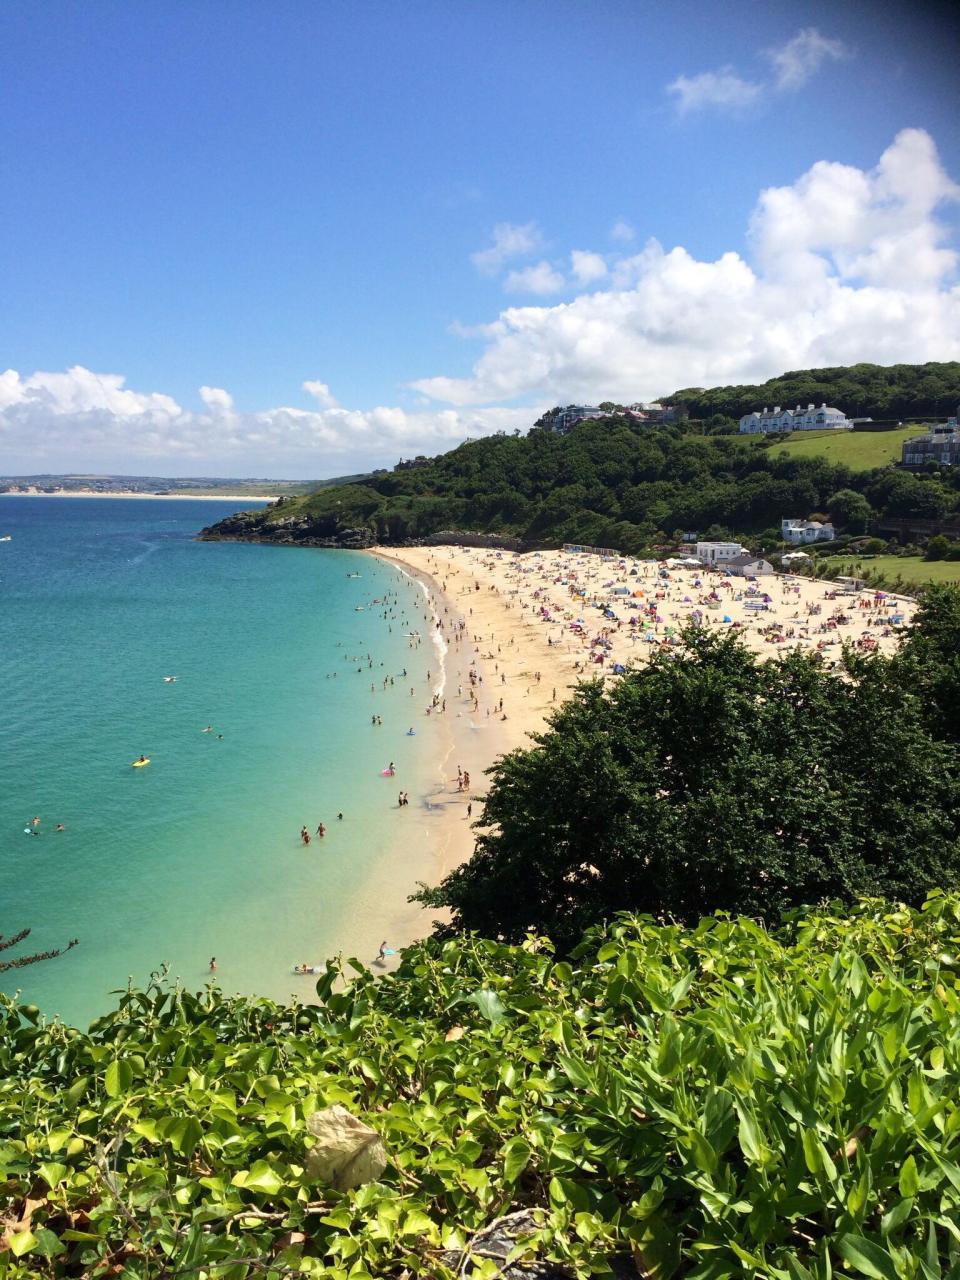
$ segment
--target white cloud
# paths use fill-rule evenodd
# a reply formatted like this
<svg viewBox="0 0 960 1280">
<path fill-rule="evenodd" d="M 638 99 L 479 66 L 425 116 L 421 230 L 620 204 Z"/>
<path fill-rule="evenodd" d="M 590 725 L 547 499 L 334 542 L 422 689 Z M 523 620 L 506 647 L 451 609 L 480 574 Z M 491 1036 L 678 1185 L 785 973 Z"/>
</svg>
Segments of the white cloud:
<svg viewBox="0 0 960 1280">
<path fill-rule="evenodd" d="M 746 80 L 730 65 L 693 76 L 680 75 L 666 87 L 667 93 L 674 95 L 677 112 L 681 116 L 708 108 L 732 111 L 742 111 L 757 102 L 765 90 L 794 91 L 802 87 L 828 61 L 836 61 L 853 56 L 843 41 L 823 36 L 814 26 L 801 30 L 783 45 L 766 50 L 765 54 L 773 65 L 774 79 L 769 86 L 757 80 Z"/>
<path fill-rule="evenodd" d="M 677 111 L 681 116 L 709 107 L 731 110 L 740 110 L 751 105 L 761 93 L 761 84 L 742 79 L 731 66 L 715 71 L 707 71 L 691 77 L 680 75 L 667 86 L 667 92 L 675 96 Z"/>
<path fill-rule="evenodd" d="M 542 296 L 561 291 L 565 285 L 564 277 L 551 266 L 549 262 L 544 260 L 527 267 L 509 272 L 504 282 L 504 288 L 510 292 L 527 292 Z"/>
<path fill-rule="evenodd" d="M 394 406 L 354 409 L 340 406 L 325 382 L 307 380 L 302 385 L 312 407 L 281 406 L 252 412 L 238 409 L 226 389 L 203 386 L 198 410 L 185 408 L 168 394 L 130 389 L 121 375 L 73 367 L 61 372 L 0 372 L 0 453 L 6 473 L 64 469 L 317 477 L 392 463 L 401 454 L 441 452 L 468 438 L 530 425 L 543 405 L 574 400 L 651 399 L 682 386 L 761 381 L 787 369 L 872 361 L 883 363 L 953 359 L 960 348 L 960 292 L 957 245 L 939 216 L 943 204 L 960 200 L 960 189 L 945 171 L 928 133 L 905 128 L 870 170 L 821 160 L 790 185 L 762 191 L 748 223 L 749 255 L 732 250 L 704 262 L 681 246 L 666 249 L 655 241 L 620 257 L 576 249 L 570 260 L 581 281 L 604 262 L 608 275 L 590 280 L 591 290 L 563 303 L 509 307 L 491 322 L 462 330 L 483 347 L 468 376 L 425 376 L 411 385 L 427 399 L 413 409 Z"/>
<path fill-rule="evenodd" d="M 571 250 L 571 270 L 578 283 L 582 285 L 588 285 L 604 278 L 608 271 L 607 264 L 602 255 L 591 251 Z"/>
<path fill-rule="evenodd" d="M 329 386 L 321 381 L 307 380 L 302 383 L 302 389 L 314 398 L 323 409 L 339 408 L 337 399 L 331 394 Z"/>
<path fill-rule="evenodd" d="M 509 260 L 534 253 L 541 247 L 542 239 L 536 223 L 531 221 L 525 224 L 498 223 L 494 228 L 492 246 L 471 254 L 471 260 L 476 268 L 481 274 L 496 275 Z"/>
<path fill-rule="evenodd" d="M 825 37 L 813 26 L 802 30 L 782 46 L 768 50 L 767 54 L 773 64 L 777 90 L 798 90 L 817 72 L 826 60 L 835 61 L 850 57 L 850 52 L 842 40 Z"/>
<path fill-rule="evenodd" d="M 789 368 L 871 361 L 882 363 L 952 359 L 960 345 L 960 286 L 952 282 L 958 258 L 935 214 L 942 202 L 956 200 L 960 192 L 942 168 L 932 139 L 923 130 L 910 129 L 900 132 L 872 172 L 828 162 L 817 163 L 793 185 L 763 191 L 750 221 L 751 262 L 735 251 L 701 262 L 681 246 L 667 251 L 656 242 L 614 264 L 611 289 L 595 291 L 558 305 L 508 308 L 490 327 L 486 346 L 467 378 L 421 378 L 413 387 L 436 399 L 464 406 L 534 395 L 554 403 L 568 399 L 649 398 L 682 386 L 763 380 Z"/>
<path fill-rule="evenodd" d="M 79 365 L 62 372 L 22 375 L 13 369 L 0 373 L 0 450 L 6 474 L 61 470 L 148 471 L 165 475 L 197 473 L 291 475 L 313 478 L 391 463 L 402 454 L 444 452 L 466 439 L 529 425 L 538 410 L 493 407 L 461 410 L 430 407 L 414 411 L 387 405 L 365 410 L 341 408 L 324 383 L 303 384 L 308 393 L 325 403 L 318 410 L 284 406 L 253 412 L 238 412 L 228 391 L 206 386 L 198 389 L 204 412 L 188 411 L 167 395 L 130 391 L 121 375 L 95 373 Z"/>
<path fill-rule="evenodd" d="M 614 242 L 621 243 L 628 243 L 634 240 L 636 236 L 635 229 L 630 223 L 623 219 L 618 219 L 611 228 L 610 233 L 610 237 Z"/>
<path fill-rule="evenodd" d="M 224 389 L 212 387 L 204 385 L 199 388 L 199 394 L 201 399 L 210 410 L 212 414 L 223 416 L 232 415 L 234 404 L 232 396 Z"/>
</svg>

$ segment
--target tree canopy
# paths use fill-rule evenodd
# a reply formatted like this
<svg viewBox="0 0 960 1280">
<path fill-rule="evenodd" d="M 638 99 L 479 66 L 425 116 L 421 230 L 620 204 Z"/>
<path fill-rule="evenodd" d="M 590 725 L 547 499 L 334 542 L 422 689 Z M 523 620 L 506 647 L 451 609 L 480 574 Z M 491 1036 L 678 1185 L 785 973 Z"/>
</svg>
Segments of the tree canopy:
<svg viewBox="0 0 960 1280">
<path fill-rule="evenodd" d="M 663 398 L 670 403 L 684 403 L 692 415 L 701 418 L 714 414 L 723 414 L 737 418 L 764 405 L 771 407 L 829 403 L 844 409 L 848 416 L 890 419 L 942 415 L 955 412 L 960 395 L 960 361 L 882 366 L 868 363 L 787 372 L 762 384 L 703 388 L 681 389 Z"/>
<path fill-rule="evenodd" d="M 607 691 L 598 680 L 581 686 L 529 748 L 502 757 L 491 770 L 474 856 L 421 898 L 452 913 L 452 926 L 518 941 L 530 930 L 548 932 L 560 945 L 573 943 L 584 928 L 625 908 L 691 923 L 716 909 L 773 919 L 790 906 L 869 895 L 916 903 L 931 889 L 960 886 L 960 759 L 924 698 L 951 675 L 956 697 L 956 662 L 917 688 L 910 677 L 929 651 L 959 648 L 957 593 L 945 592 L 912 650 L 899 660 L 847 658 L 842 677 L 827 670 L 817 656 L 796 654 L 761 662 L 736 637 L 689 629 L 683 652 L 657 655 L 649 666 L 629 672 Z"/>
</svg>

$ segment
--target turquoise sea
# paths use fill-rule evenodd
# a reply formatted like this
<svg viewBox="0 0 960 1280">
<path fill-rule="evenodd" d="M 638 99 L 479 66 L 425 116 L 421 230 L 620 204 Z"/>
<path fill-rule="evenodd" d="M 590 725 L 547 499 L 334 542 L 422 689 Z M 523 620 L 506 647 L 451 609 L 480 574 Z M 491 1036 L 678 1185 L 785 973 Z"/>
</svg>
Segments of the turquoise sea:
<svg viewBox="0 0 960 1280">
<path fill-rule="evenodd" d="M 428 640 L 414 649 L 404 632 L 429 632 L 423 593 L 401 571 L 363 554 L 195 541 L 198 529 L 251 502 L 0 497 L 0 588 L 0 934 L 31 928 L 30 940 L 2 957 L 81 941 L 68 955 L 0 976 L 0 987 L 80 1024 L 107 1009 L 110 990 L 145 979 L 164 962 L 195 990 L 205 982 L 213 955 L 223 988 L 279 996 L 313 987 L 290 973 L 294 961 L 318 962 L 340 948 L 369 961 L 377 946 L 384 869 L 409 840 L 429 771 L 429 735 L 407 736 L 411 723 L 418 729 L 437 674 L 437 655 Z M 328 834 L 304 848 L 299 832 L 322 822 Z M 410 808 L 396 808 L 400 788 L 410 792 Z M 151 758 L 149 768 L 130 767 L 142 753 Z M 391 760 L 398 766 L 394 779 L 380 775 Z M 40 816 L 39 836 L 28 834 L 33 816 Z"/>
</svg>

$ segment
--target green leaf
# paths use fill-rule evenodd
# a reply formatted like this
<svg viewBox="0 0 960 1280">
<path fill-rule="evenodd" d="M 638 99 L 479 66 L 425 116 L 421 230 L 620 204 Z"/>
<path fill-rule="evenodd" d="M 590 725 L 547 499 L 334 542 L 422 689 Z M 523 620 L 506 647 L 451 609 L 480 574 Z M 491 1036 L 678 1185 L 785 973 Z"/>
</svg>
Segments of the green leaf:
<svg viewBox="0 0 960 1280">
<path fill-rule="evenodd" d="M 73 1108 L 77 1106 L 88 1088 L 90 1081 L 89 1076 L 82 1076 L 73 1083 L 65 1092 L 64 1097 L 69 1107 Z"/>
<path fill-rule="evenodd" d="M 767 1150 L 763 1142 L 757 1120 L 753 1112 L 738 1101 L 736 1108 L 739 1119 L 739 1141 L 742 1151 L 749 1161 L 762 1166 L 766 1163 L 767 1155 Z"/>
<path fill-rule="evenodd" d="M 35 1233 L 37 1243 L 34 1250 L 36 1254 L 49 1259 L 55 1258 L 66 1252 L 65 1246 L 53 1231 L 45 1227 L 38 1227 Z"/>
<path fill-rule="evenodd" d="M 261 1191 L 269 1195 L 276 1195 L 284 1184 L 274 1168 L 264 1160 L 254 1162 L 250 1170 L 239 1171 L 232 1179 L 232 1184 L 245 1189 Z"/>
<path fill-rule="evenodd" d="M 465 1002 L 474 1004 L 485 1018 L 492 1024 L 500 1024 L 506 1016 L 506 1010 L 496 991 L 485 988 L 480 988 L 465 997 Z"/>
<path fill-rule="evenodd" d="M 877 1280 L 900 1280 L 893 1259 L 886 1249 L 880 1245 L 860 1235 L 846 1234 L 838 1237 L 835 1242 L 836 1249 L 843 1259 L 862 1274 Z"/>
<path fill-rule="evenodd" d="M 578 1088 L 585 1090 L 592 1090 L 595 1086 L 595 1080 L 585 1064 L 577 1058 L 563 1054 L 558 1054 L 558 1063 L 571 1082 Z"/>
<path fill-rule="evenodd" d="M 201 1126 L 195 1116 L 177 1117 L 164 1123 L 160 1128 L 164 1138 L 176 1152 L 188 1156 L 192 1155 L 202 1136 Z"/>
<path fill-rule="evenodd" d="M 514 1183 L 526 1167 L 532 1153 L 532 1149 L 526 1141 L 519 1137 L 514 1137 L 505 1144 L 502 1152 L 504 1163 L 504 1178 L 509 1183 Z"/>
<path fill-rule="evenodd" d="M 910 1217 L 915 1201 L 912 1197 L 899 1200 L 881 1219 L 880 1228 L 881 1234 L 885 1239 L 898 1230 Z"/>
<path fill-rule="evenodd" d="M 66 1176 L 68 1172 L 68 1166 L 58 1162 L 43 1162 L 38 1167 L 38 1172 L 51 1189 L 57 1186 Z"/>
<path fill-rule="evenodd" d="M 121 1059 L 114 1059 L 107 1068 L 104 1079 L 104 1087 L 107 1094 L 110 1098 L 117 1098 L 129 1090 L 133 1081 L 133 1071 L 129 1062 Z"/>
<path fill-rule="evenodd" d="M 34 1249 L 38 1242 L 36 1235 L 30 1229 L 12 1234 L 9 1239 L 9 1248 L 15 1257 L 20 1257 Z"/>
<path fill-rule="evenodd" d="M 906 1197 L 915 1197 L 919 1189 L 919 1177 L 915 1158 L 911 1153 L 901 1167 L 898 1183 L 901 1196 Z"/>
</svg>

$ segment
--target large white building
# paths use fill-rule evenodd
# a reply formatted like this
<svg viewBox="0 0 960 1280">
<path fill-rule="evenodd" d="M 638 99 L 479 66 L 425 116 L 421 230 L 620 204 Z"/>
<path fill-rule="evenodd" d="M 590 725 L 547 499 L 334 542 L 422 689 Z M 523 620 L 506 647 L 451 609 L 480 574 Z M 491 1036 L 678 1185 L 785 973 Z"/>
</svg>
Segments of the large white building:
<svg viewBox="0 0 960 1280">
<path fill-rule="evenodd" d="M 852 429 L 853 424 L 841 410 L 823 404 L 818 408 L 811 403 L 804 410 L 798 404 L 795 409 L 782 410 L 780 405 L 771 410 L 766 407 L 761 411 L 755 411 L 742 417 L 739 424 L 739 432 L 747 434 L 768 434 L 801 430 Z"/>
<path fill-rule="evenodd" d="M 785 518 L 780 522 L 783 541 L 794 544 L 803 544 L 821 541 L 832 541 L 835 537 L 835 530 L 832 523 Z"/>
<path fill-rule="evenodd" d="M 725 563 L 738 557 L 744 552 L 744 548 L 737 542 L 699 541 L 696 544 L 696 557 L 707 565 L 712 565 Z"/>
</svg>

